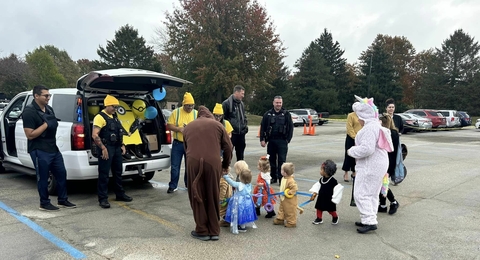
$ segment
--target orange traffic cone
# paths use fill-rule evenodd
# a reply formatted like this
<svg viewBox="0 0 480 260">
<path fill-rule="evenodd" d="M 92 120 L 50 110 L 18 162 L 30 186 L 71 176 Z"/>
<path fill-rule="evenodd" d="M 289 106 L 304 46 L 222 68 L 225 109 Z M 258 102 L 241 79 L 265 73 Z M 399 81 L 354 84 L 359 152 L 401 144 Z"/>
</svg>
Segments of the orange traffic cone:
<svg viewBox="0 0 480 260">
<path fill-rule="evenodd" d="M 258 131 L 258 133 L 256 137 L 259 138 L 260 136 L 261 126 Z"/>
<path fill-rule="evenodd" d="M 315 127 L 313 124 L 312 127 L 310 129 L 309 135 L 315 136 Z"/>
</svg>

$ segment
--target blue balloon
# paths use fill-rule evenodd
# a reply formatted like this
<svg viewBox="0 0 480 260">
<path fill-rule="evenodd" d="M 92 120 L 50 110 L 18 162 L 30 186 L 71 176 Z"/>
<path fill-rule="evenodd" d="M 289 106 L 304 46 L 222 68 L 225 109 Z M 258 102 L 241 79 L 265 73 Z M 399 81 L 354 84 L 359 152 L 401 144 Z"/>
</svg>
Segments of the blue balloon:
<svg viewBox="0 0 480 260">
<path fill-rule="evenodd" d="M 166 89 L 162 86 L 163 87 L 153 90 L 153 96 L 156 101 L 159 101 L 165 98 L 166 94 Z"/>
<path fill-rule="evenodd" d="M 154 119 L 158 114 L 158 112 L 156 108 L 152 106 L 148 106 L 150 107 L 147 107 L 144 113 L 145 118 L 148 119 Z"/>
</svg>

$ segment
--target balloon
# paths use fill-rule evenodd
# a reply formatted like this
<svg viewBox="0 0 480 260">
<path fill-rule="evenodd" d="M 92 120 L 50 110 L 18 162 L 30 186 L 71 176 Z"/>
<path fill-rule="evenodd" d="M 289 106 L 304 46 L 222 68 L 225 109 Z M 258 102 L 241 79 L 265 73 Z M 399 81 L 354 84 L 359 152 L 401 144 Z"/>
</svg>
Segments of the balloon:
<svg viewBox="0 0 480 260">
<path fill-rule="evenodd" d="M 138 99 L 134 101 L 132 105 L 132 110 L 136 117 L 140 118 L 141 119 L 145 119 L 145 113 L 146 105 L 144 101 L 139 99 Z"/>
<path fill-rule="evenodd" d="M 159 101 L 165 98 L 166 94 L 166 89 L 162 86 L 163 87 L 153 90 L 153 96 L 156 101 Z"/>
<path fill-rule="evenodd" d="M 92 118 L 100 112 L 100 106 L 88 106 L 88 112 L 90 117 Z"/>
<path fill-rule="evenodd" d="M 144 115 L 146 119 L 153 119 L 157 116 L 158 112 L 156 108 L 154 107 L 150 106 L 146 108 Z"/>
</svg>

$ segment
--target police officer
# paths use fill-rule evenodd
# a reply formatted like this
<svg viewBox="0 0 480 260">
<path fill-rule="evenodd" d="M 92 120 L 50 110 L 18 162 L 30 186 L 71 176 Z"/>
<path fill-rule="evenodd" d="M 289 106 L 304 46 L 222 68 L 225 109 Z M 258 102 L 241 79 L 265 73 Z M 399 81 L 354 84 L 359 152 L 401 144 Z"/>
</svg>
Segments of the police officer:
<svg viewBox="0 0 480 260">
<path fill-rule="evenodd" d="M 101 149 L 101 153 L 98 158 L 98 183 L 97 187 L 98 191 L 98 198 L 100 207 L 105 208 L 110 208 L 110 205 L 108 201 L 108 186 L 110 169 L 112 169 L 113 178 L 115 179 L 114 191 L 116 195 L 116 200 L 128 202 L 132 201 L 132 198 L 126 195 L 122 185 L 122 154 L 126 154 L 125 146 L 123 143 L 123 128 L 115 113 L 116 110 L 119 105 L 119 101 L 114 97 L 108 94 L 104 100 L 105 109 L 95 116 L 93 122 L 93 127 L 92 138 L 99 149 Z"/>
<path fill-rule="evenodd" d="M 264 147 L 268 144 L 267 149 L 269 156 L 271 171 L 272 183 L 280 182 L 282 177 L 281 172 L 281 166 L 286 160 L 288 149 L 288 144 L 291 140 L 293 135 L 293 124 L 291 114 L 282 107 L 282 96 L 275 96 L 273 102 L 274 108 L 265 113 L 262 119 L 260 133 L 260 138 L 261 146 Z"/>
</svg>

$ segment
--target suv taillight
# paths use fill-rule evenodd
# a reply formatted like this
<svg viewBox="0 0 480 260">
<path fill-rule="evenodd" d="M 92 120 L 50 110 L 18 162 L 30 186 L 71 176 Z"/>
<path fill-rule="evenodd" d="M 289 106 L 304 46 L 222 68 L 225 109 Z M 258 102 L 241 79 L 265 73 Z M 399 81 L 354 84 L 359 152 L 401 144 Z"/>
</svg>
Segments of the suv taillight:
<svg viewBox="0 0 480 260">
<path fill-rule="evenodd" d="M 72 125 L 71 134 L 72 150 L 84 150 L 85 148 L 85 138 L 84 125 L 80 123 L 75 123 Z"/>
<path fill-rule="evenodd" d="M 168 128 L 167 124 L 165 124 L 165 127 L 166 131 L 165 129 L 166 138 L 166 142 L 167 144 L 171 144 L 172 142 L 172 134 L 170 130 Z"/>
</svg>

